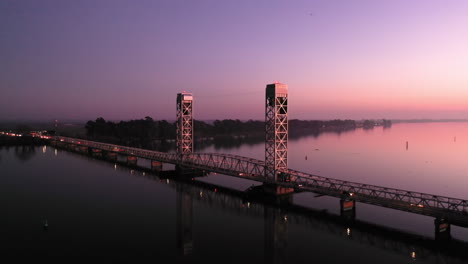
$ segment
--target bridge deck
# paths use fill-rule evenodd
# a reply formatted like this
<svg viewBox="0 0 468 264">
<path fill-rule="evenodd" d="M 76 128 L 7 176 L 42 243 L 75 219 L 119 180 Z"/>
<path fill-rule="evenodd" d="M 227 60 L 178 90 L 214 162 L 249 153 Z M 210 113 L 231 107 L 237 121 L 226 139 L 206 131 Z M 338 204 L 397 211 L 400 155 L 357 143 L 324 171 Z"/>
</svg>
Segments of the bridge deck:
<svg viewBox="0 0 468 264">
<path fill-rule="evenodd" d="M 440 218 L 448 219 L 451 224 L 468 227 L 468 200 L 454 198 L 424 193 L 353 182 L 324 177 L 289 169 L 283 172 L 290 180 L 286 182 L 271 182 L 264 177 L 265 169 L 265 163 L 260 160 L 234 155 L 214 153 L 198 153 L 179 155 L 175 153 L 167 153 L 110 144 L 66 137 L 54 137 L 52 140 L 115 152 L 147 159 L 199 169 L 266 183 L 275 184 L 280 186 L 294 188 L 298 191 L 308 191 L 341 198 L 347 196 L 359 202 Z"/>
</svg>

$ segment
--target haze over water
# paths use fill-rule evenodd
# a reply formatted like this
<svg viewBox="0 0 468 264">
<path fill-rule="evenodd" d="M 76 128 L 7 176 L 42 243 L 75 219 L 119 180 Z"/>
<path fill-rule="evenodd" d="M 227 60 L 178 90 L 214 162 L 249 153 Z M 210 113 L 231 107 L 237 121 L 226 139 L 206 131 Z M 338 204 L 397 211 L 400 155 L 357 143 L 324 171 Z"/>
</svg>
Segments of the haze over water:
<svg viewBox="0 0 468 264">
<path fill-rule="evenodd" d="M 1 148 L 0 153 L 0 202 L 4 212 L 0 222 L 7 232 L 0 239 L 9 254 L 47 256 L 99 256 L 111 259 L 129 259 L 142 258 L 155 260 L 216 262 L 222 258 L 228 262 L 263 262 L 265 254 L 265 229 L 267 218 L 256 218 L 243 213 L 247 205 L 236 213 L 230 209 L 217 206 L 202 198 L 208 195 L 208 190 L 203 190 L 205 196 L 192 196 L 192 253 L 181 257 L 177 248 L 177 191 L 187 188 L 174 181 L 161 181 L 155 176 L 143 176 L 141 171 L 122 168 L 111 163 L 48 147 L 39 147 L 32 153 L 20 147 Z M 386 129 L 379 127 L 369 130 L 360 129 L 340 134 L 328 133 L 291 140 L 289 146 L 289 168 L 329 177 L 466 199 L 467 180 L 468 123 L 428 123 L 424 124 L 396 124 Z M 353 256 L 361 263 L 407 263 L 412 260 L 411 250 L 404 254 L 379 248 L 359 241 L 360 234 L 368 229 L 349 229 L 356 237 L 346 235 L 346 226 L 336 226 L 331 219 L 320 219 L 320 228 L 313 228 L 303 222 L 296 222 L 297 215 L 290 213 L 285 236 L 280 236 L 286 246 L 282 254 L 287 261 L 310 262 L 310 252 L 316 252 L 313 260 L 321 262 L 332 260 L 342 262 Z M 434 236 L 433 218 L 357 203 L 357 220 L 430 238 Z M 294 194 L 293 203 L 339 215 L 338 199 L 324 196 L 316 197 L 310 193 Z M 210 147 L 202 151 L 229 153 L 262 159 L 264 152 L 263 143 L 232 148 Z M 245 190 L 252 182 L 226 176 L 212 174 L 198 180 Z M 468 242 L 468 230 L 452 226 L 452 236 Z M 423 263 L 436 263 L 436 259 L 417 257 Z M 49 228 L 46 232 L 42 228 L 44 219 L 48 220 Z M 252 203 L 250 209 L 263 205 Z M 369 234 L 380 233 L 369 229 Z M 394 234 L 393 230 L 382 236 Z M 335 254 L 338 245 L 340 254 Z"/>
</svg>

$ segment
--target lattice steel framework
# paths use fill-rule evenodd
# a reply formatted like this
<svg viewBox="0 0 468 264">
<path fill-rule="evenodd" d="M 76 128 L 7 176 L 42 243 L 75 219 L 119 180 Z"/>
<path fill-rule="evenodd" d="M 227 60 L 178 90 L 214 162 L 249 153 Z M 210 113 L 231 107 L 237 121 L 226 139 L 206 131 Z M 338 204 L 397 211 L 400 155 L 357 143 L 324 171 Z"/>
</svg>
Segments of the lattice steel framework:
<svg viewBox="0 0 468 264">
<path fill-rule="evenodd" d="M 266 85 L 266 115 L 265 122 L 266 128 L 265 151 L 265 177 L 267 181 L 276 182 L 278 181 L 278 173 L 287 170 L 288 161 L 287 156 L 288 128 L 288 119 L 287 115 L 288 101 L 288 89 L 287 85 L 279 83 Z"/>
<path fill-rule="evenodd" d="M 286 168 L 282 173 L 289 176 L 290 182 L 277 182 L 278 185 L 289 188 L 294 188 L 300 191 L 307 191 L 341 198 L 344 193 L 353 194 L 352 196 L 355 201 L 409 212 L 424 215 L 448 219 L 450 224 L 468 227 L 468 200 L 398 189 L 341 180 L 310 174 Z M 166 153 L 149 150 L 78 139 L 57 136 L 52 138 L 53 141 L 101 149 L 105 151 L 114 152 L 132 156 L 204 170 L 261 182 L 271 182 L 265 178 L 266 164 L 262 161 L 246 157 L 228 154 L 212 153 L 193 153 L 181 156 L 175 153 Z"/>
<path fill-rule="evenodd" d="M 193 151 L 193 97 L 191 93 L 182 92 L 177 94 L 177 111 L 176 134 L 176 141 L 177 149 L 176 147 L 177 154 L 181 155 L 186 154 L 191 154 Z"/>
</svg>

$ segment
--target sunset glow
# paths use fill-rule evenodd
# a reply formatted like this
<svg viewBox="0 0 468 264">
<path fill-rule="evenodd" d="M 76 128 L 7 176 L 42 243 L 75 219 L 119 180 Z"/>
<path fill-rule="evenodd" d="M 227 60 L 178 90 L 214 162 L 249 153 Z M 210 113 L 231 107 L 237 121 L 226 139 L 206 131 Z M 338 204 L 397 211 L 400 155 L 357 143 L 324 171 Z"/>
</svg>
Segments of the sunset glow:
<svg viewBox="0 0 468 264">
<path fill-rule="evenodd" d="M 0 75 L 0 120 L 40 119 L 93 119 L 100 116 L 110 119 L 127 119 L 151 116 L 157 119 L 175 119 L 175 95 L 183 90 L 194 93 L 196 119 L 263 119 L 263 94 L 266 84 L 276 81 L 289 85 L 290 103 L 290 119 L 381 118 L 411 119 L 416 118 L 468 118 L 468 2 L 463 0 L 331 1 L 216 1 L 212 0 L 198 1 L 17 1 L 0 1 L 0 30 L 2 34 L 0 45 L 1 68 Z"/>
</svg>

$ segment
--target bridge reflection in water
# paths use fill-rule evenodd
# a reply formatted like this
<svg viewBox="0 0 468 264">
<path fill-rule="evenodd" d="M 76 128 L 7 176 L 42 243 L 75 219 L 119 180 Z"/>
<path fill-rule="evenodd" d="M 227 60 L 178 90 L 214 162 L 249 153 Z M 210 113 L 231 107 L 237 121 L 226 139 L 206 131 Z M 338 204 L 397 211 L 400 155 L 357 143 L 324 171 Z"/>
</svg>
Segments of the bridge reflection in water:
<svg viewBox="0 0 468 264">
<path fill-rule="evenodd" d="M 453 239 L 444 243 L 422 236 L 403 232 L 398 230 L 360 221 L 350 217 L 348 213 L 335 215 L 293 204 L 291 197 L 267 198 L 259 196 L 250 196 L 248 192 L 240 191 L 205 182 L 171 178 L 172 179 L 163 178 L 165 183 L 177 190 L 177 232 L 178 250 L 181 255 L 188 255 L 196 251 L 196 243 L 192 239 L 192 232 L 193 200 L 200 201 L 212 208 L 228 211 L 240 215 L 264 219 L 264 252 L 265 263 L 287 263 L 288 235 L 288 226 L 292 224 L 302 226 L 337 236 L 347 240 L 400 254 L 414 260 L 429 261 L 440 261 L 440 263 L 465 263 L 468 258 L 468 243 Z M 146 177 L 159 179 L 165 175 L 158 176 L 146 173 Z"/>
<path fill-rule="evenodd" d="M 107 157 L 122 155 L 127 156 L 127 164 L 136 165 L 138 158 L 147 159 L 152 162 L 174 164 L 179 168 L 186 168 L 185 171 L 179 170 L 179 172 L 188 173 L 195 171 L 220 173 L 226 175 L 260 182 L 277 194 L 283 192 L 312 192 L 329 196 L 337 197 L 343 200 L 343 207 L 346 212 L 355 201 L 423 215 L 431 216 L 436 218 L 435 225 L 456 225 L 468 228 L 468 201 L 461 199 L 372 185 L 329 178 L 288 169 L 279 173 L 278 179 L 274 181 L 265 176 L 266 162 L 250 158 L 235 155 L 214 153 L 196 153 L 180 155 L 175 153 L 167 153 L 78 139 L 63 137 L 55 137 L 51 143 L 59 147 L 63 147 L 72 150 L 80 150 L 86 153 L 104 153 Z M 449 228 L 444 229 L 440 228 L 441 234 L 440 238 L 450 238 Z M 272 185 L 278 189 L 270 188 Z"/>
<path fill-rule="evenodd" d="M 377 248 L 404 256 L 411 260 L 440 263 L 465 263 L 468 259 L 468 243 L 454 239 L 441 241 L 362 221 L 356 219 L 356 212 L 352 210 L 341 210 L 339 215 L 332 214 L 322 211 L 294 204 L 291 195 L 279 196 L 271 196 L 259 195 L 250 188 L 246 192 L 196 180 L 190 176 L 178 177 L 175 171 L 153 171 L 149 168 L 139 167 L 116 166 L 114 161 L 111 163 L 105 162 L 115 169 L 126 171 L 135 176 L 144 177 L 167 184 L 176 191 L 177 207 L 177 242 L 176 246 L 180 256 L 185 257 L 196 254 L 197 242 L 193 240 L 193 207 L 193 201 L 199 201 L 213 209 L 225 211 L 238 215 L 258 219 L 263 219 L 264 227 L 264 255 L 265 263 L 287 263 L 288 241 L 288 226 L 296 225 L 322 232 L 356 243 Z"/>
</svg>

